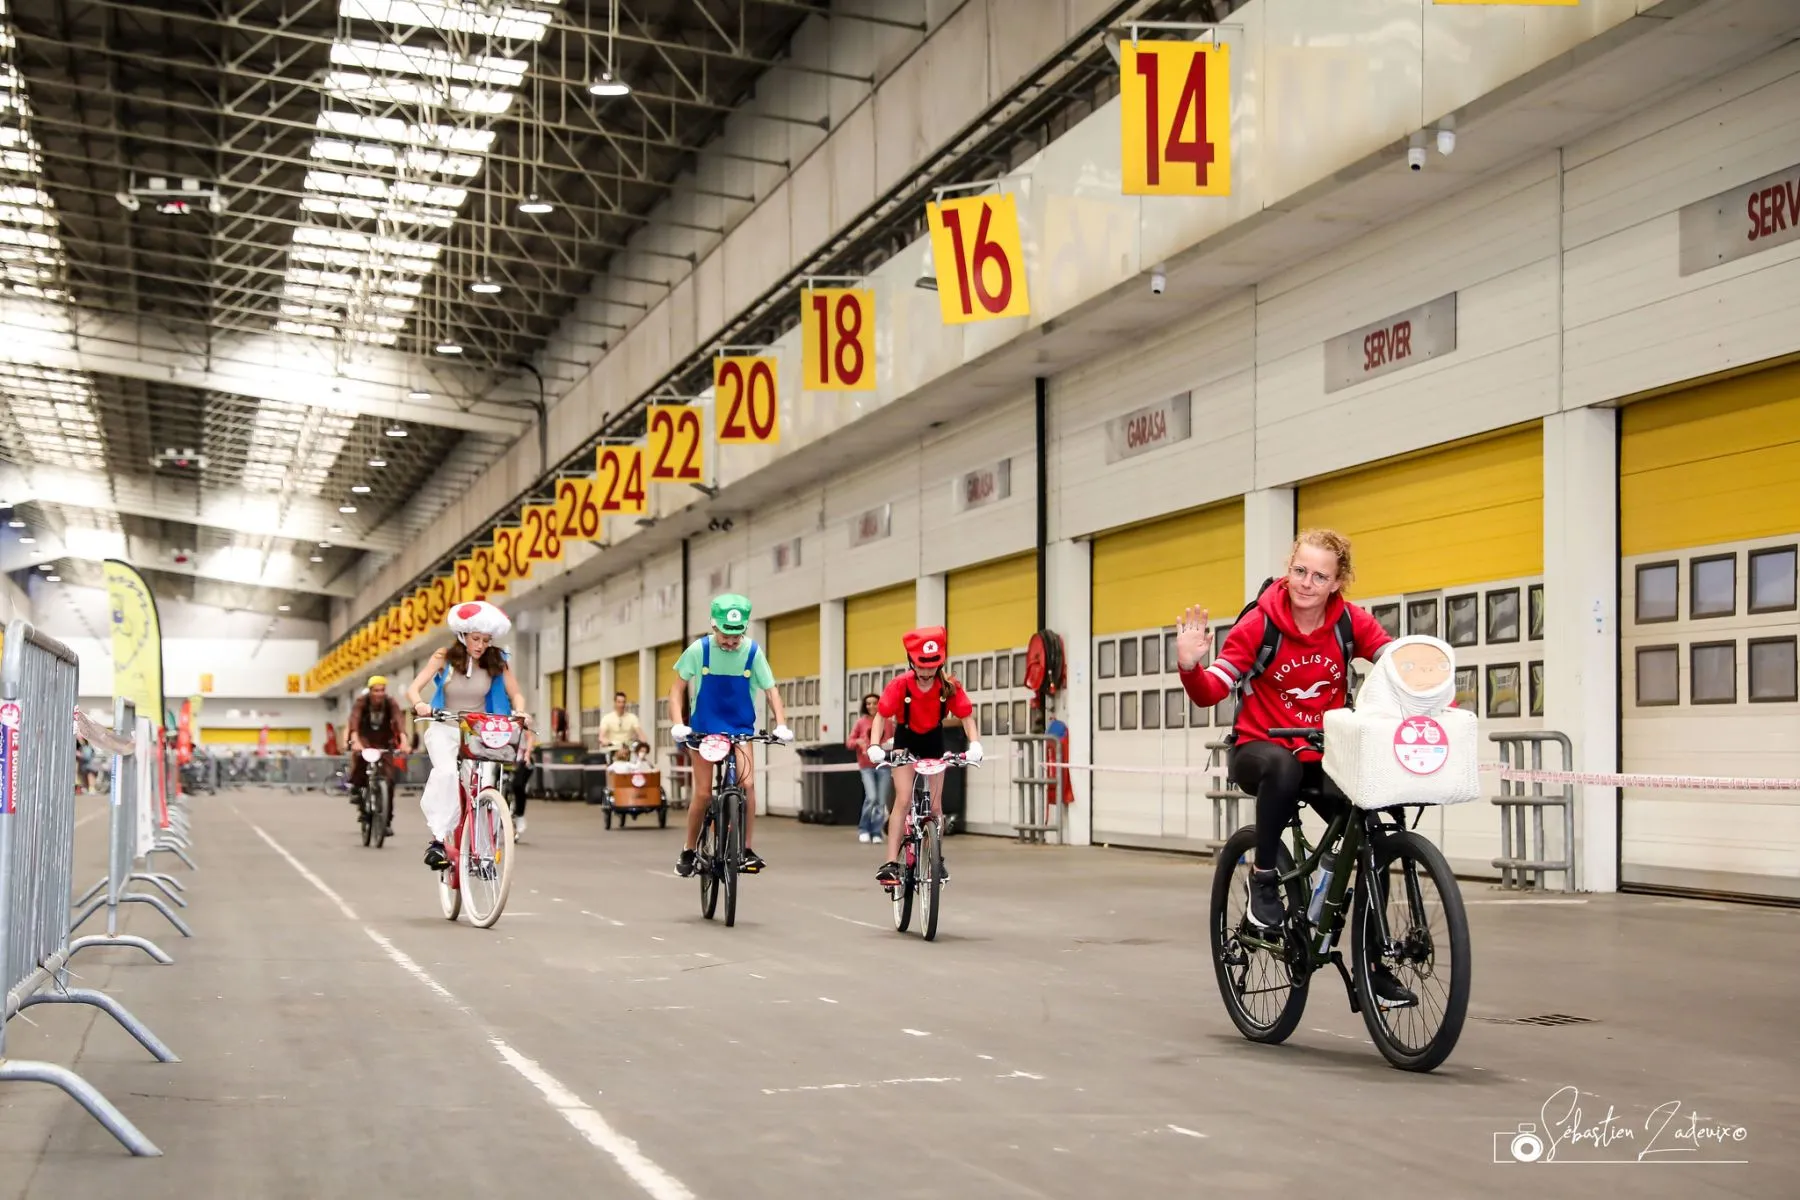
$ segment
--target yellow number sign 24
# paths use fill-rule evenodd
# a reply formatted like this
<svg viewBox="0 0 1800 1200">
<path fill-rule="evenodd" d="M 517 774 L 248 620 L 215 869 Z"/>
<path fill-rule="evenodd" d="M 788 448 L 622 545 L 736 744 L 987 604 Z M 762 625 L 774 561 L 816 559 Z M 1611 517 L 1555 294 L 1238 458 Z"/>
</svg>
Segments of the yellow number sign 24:
<svg viewBox="0 0 1800 1200">
<path fill-rule="evenodd" d="M 872 289 L 804 289 L 801 294 L 803 391 L 872 391 L 878 386 L 874 358 L 875 294 Z M 718 368 L 715 364 L 715 389 Z"/>
<path fill-rule="evenodd" d="M 601 446 L 596 453 L 596 481 L 601 513 L 639 515 L 645 512 L 646 496 L 642 445 Z"/>
<path fill-rule="evenodd" d="M 1129 195 L 1222 196 L 1231 194 L 1229 47 L 1223 44 L 1159 41 L 1125 42 L 1121 46 L 1121 106 L 1122 191 Z"/>
<path fill-rule="evenodd" d="M 1006 194 L 960 197 L 926 205 L 941 312 L 945 324 L 956 324 L 1026 315 L 1030 312 L 1015 196 Z"/>
<path fill-rule="evenodd" d="M 767 444 L 779 441 L 779 413 L 776 374 L 777 361 L 773 357 L 745 357 L 714 358 L 714 401 L 716 434 L 720 444 Z"/>
</svg>

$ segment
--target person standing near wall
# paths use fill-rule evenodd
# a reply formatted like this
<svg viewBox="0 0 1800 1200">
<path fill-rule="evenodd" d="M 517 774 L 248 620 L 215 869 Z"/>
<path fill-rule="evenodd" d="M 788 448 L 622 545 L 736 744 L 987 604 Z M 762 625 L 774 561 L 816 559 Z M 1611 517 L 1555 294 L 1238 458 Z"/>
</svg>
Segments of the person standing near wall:
<svg viewBox="0 0 1800 1200">
<path fill-rule="evenodd" d="M 887 823 L 887 803 L 892 793 L 891 773 L 880 770 L 868 753 L 872 740 L 873 723 L 880 697 L 872 692 L 863 697 L 860 714 L 845 744 L 856 751 L 865 798 L 859 822 L 859 842 L 872 843 L 882 839 Z"/>
</svg>

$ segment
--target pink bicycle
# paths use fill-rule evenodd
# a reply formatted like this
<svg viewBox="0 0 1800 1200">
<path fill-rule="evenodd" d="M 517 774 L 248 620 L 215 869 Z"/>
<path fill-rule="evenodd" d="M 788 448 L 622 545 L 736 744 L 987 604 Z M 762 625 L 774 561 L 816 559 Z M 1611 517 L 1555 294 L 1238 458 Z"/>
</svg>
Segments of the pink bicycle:
<svg viewBox="0 0 1800 1200">
<path fill-rule="evenodd" d="M 445 918 L 454 922 L 466 906 L 470 922 L 480 928 L 491 928 L 501 916 L 511 888 L 515 841 L 513 818 L 502 789 L 506 770 L 520 760 L 525 726 L 519 718 L 479 712 L 439 711 L 417 720 L 459 724 L 458 782 L 462 813 L 445 849 L 450 864 L 439 873 L 440 904 Z"/>
</svg>

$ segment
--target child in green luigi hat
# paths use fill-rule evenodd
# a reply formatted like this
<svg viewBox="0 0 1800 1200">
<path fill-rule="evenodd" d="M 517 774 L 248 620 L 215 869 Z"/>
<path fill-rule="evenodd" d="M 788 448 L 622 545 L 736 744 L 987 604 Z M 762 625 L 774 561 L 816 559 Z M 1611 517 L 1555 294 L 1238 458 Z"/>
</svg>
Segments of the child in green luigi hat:
<svg viewBox="0 0 1800 1200">
<path fill-rule="evenodd" d="M 669 698 L 672 737 L 680 741 L 692 735 L 720 734 L 742 736 L 756 731 L 756 693 L 766 692 L 777 723 L 772 734 L 784 742 L 793 740 L 768 658 L 748 635 L 751 612 L 750 600 L 740 594 L 723 594 L 712 599 L 710 632 L 687 646 L 677 661 Z M 695 871 L 695 848 L 712 792 L 712 771 L 704 761 L 695 764 L 693 800 L 688 813 L 686 839 L 676 870 L 684 878 Z M 738 777 L 746 793 L 745 845 L 742 872 L 754 874 L 767 865 L 751 847 L 756 803 L 750 744 L 739 744 L 736 749 Z M 689 681 L 694 687 L 691 713 L 683 720 Z"/>
</svg>

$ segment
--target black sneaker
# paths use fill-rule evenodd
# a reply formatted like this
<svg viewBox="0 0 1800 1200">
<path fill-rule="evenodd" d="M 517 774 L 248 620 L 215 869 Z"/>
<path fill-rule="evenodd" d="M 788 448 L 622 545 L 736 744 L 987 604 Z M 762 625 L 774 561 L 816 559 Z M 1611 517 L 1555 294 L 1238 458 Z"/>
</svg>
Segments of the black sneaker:
<svg viewBox="0 0 1800 1200">
<path fill-rule="evenodd" d="M 1250 875 L 1248 917 L 1252 924 L 1263 929 L 1279 929 L 1285 920 L 1285 909 L 1280 888 L 1278 872 L 1273 869 L 1265 870 L 1253 868 Z"/>
<path fill-rule="evenodd" d="M 684 849 L 680 854 L 675 870 L 677 875 L 684 878 L 692 877 L 696 872 L 696 851 L 689 849 Z"/>
<path fill-rule="evenodd" d="M 950 872 L 947 859 L 940 857 L 939 864 L 939 873 L 938 877 L 940 883 L 946 883 L 950 881 Z"/>
<path fill-rule="evenodd" d="M 897 861 L 889 861 L 878 869 L 876 877 L 879 883 L 887 887 L 895 887 L 901 884 L 903 876 L 902 868 Z"/>
<path fill-rule="evenodd" d="M 1388 1009 L 1418 1006 L 1417 996 L 1402 984 L 1385 964 L 1376 964 L 1371 971 L 1371 987 L 1382 1009 Z"/>
<path fill-rule="evenodd" d="M 768 865 L 754 850 L 746 847 L 744 851 L 739 871 L 740 874 L 755 874 L 760 872 Z"/>
<path fill-rule="evenodd" d="M 383 837 L 386 838 L 394 837 L 394 831 L 390 821 L 385 827 Z"/>
<path fill-rule="evenodd" d="M 424 864 L 433 871 L 442 871 L 450 866 L 450 860 L 446 853 L 443 843 L 434 839 L 428 844 L 424 857 Z"/>
</svg>

